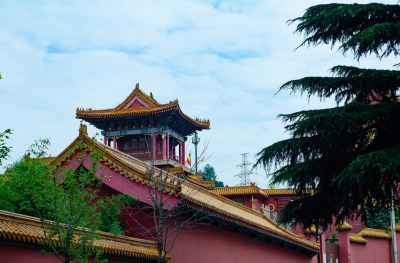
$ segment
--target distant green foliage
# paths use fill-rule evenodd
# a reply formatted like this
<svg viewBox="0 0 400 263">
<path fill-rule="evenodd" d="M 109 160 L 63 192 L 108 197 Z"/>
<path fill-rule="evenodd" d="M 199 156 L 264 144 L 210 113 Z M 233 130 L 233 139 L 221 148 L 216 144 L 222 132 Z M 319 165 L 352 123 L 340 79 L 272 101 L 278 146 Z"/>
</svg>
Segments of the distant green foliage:
<svg viewBox="0 0 400 263">
<path fill-rule="evenodd" d="M 9 139 L 9 135 L 13 134 L 11 129 L 8 129 L 3 132 L 0 133 L 0 166 L 2 165 L 2 161 L 6 159 L 8 155 L 11 150 L 12 147 L 6 145 L 6 140 Z"/>
<path fill-rule="evenodd" d="M 217 176 L 214 169 L 210 164 L 206 164 L 204 168 L 203 167 L 202 175 L 203 179 L 207 181 L 216 180 Z"/>
<path fill-rule="evenodd" d="M 214 169 L 210 164 L 206 164 L 202 171 L 200 171 L 204 180 L 209 181 L 213 180 L 214 182 L 215 187 L 224 187 L 224 183 L 221 181 L 216 180 L 217 178 L 217 176 Z"/>
<path fill-rule="evenodd" d="M 219 181 L 215 180 L 214 182 L 214 186 L 217 187 L 224 187 L 224 183 L 221 181 Z"/>
<path fill-rule="evenodd" d="M 281 86 L 279 90 L 288 90 L 292 93 L 304 94 L 308 97 L 317 95 L 321 100 L 334 96 L 338 106 L 328 109 L 303 111 L 278 116 L 286 123 L 286 129 L 292 138 L 275 143 L 259 152 L 257 163 L 269 168 L 277 168 L 272 173 L 272 184 L 282 183 L 301 192 L 312 189 L 314 194 L 293 200 L 281 212 L 280 220 L 284 223 L 301 223 L 305 228 L 314 224 L 325 227 L 333 223 L 333 217 L 339 221 L 358 215 L 366 222 L 371 211 L 385 208 L 391 201 L 393 189 L 395 196 L 399 196 L 400 170 L 400 104 L 397 97 L 400 86 L 400 70 L 388 70 L 366 69 L 343 65 L 332 67 L 332 77 L 308 77 L 289 81 Z M 307 9 L 303 16 L 290 21 L 298 23 L 296 32 L 305 34 L 305 41 L 300 45 L 338 44 L 343 52 L 352 51 L 356 59 L 374 52 L 380 59 L 391 54 L 399 56 L 400 30 L 400 6 L 379 4 L 326 4 L 313 6 Z M 399 200 L 394 198 L 398 206 Z"/>
<path fill-rule="evenodd" d="M 37 216 L 37 212 L 35 206 L 40 212 L 43 217 L 47 219 L 51 219 L 51 205 L 54 195 L 50 173 L 52 169 L 49 167 L 47 163 L 38 161 L 37 160 L 25 157 L 18 162 L 12 164 L 11 169 L 5 172 L 0 182 L 1 185 L 0 190 L 0 210 L 4 210 L 17 213 L 33 216 Z"/>
<path fill-rule="evenodd" d="M 45 139 L 41 139 L 37 141 L 34 142 L 30 147 L 27 152 L 30 154 L 30 157 L 35 158 L 41 158 L 46 157 L 47 151 L 50 146 L 50 139 L 46 138 Z"/>
</svg>

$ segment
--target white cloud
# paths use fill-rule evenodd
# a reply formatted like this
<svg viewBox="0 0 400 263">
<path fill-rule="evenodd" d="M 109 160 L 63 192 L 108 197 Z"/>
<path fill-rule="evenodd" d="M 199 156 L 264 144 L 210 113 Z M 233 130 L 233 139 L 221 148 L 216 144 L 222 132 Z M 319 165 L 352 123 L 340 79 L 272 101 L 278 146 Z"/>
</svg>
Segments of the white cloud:
<svg viewBox="0 0 400 263">
<path fill-rule="evenodd" d="M 211 163 L 221 179 L 230 185 L 235 185 L 239 179 L 232 177 L 240 171 L 236 166 L 241 162 L 241 153 L 249 152 L 249 161 L 254 162 L 254 155 L 265 146 L 288 136 L 283 133 L 283 124 L 275 118 L 277 114 L 291 112 L 306 108 L 326 107 L 334 105 L 332 101 L 321 103 L 314 98 L 308 103 L 305 97 L 291 96 L 286 92 L 281 92 L 274 96 L 280 85 L 289 80 L 309 75 L 327 75 L 329 68 L 337 64 L 360 65 L 349 54 L 346 58 L 328 46 L 294 49 L 302 42 L 302 37 L 294 34 L 295 25 L 287 26 L 286 21 L 301 15 L 308 6 L 316 3 L 308 1 L 245 1 L 183 1 L 73 1 L 56 2 L 52 1 L 30 2 L 1 1 L 0 6 L 0 47 L 0 68 L 3 78 L 0 82 L 0 104 L 1 118 L 0 131 L 10 127 L 15 131 L 9 142 L 13 147 L 12 160 L 18 159 L 35 139 L 46 137 L 52 138 L 51 154 L 57 155 L 76 137 L 79 123 L 75 118 L 76 107 L 106 108 L 115 107 L 131 92 L 137 81 L 145 92 L 151 92 L 162 103 L 178 98 L 183 111 L 190 116 L 211 119 L 211 130 L 199 133 L 203 140 L 210 140 Z M 360 60 L 362 66 L 389 68 L 397 62 L 392 58 L 380 61 L 373 57 Z M 253 177 L 260 186 L 268 186 L 263 171 L 259 168 L 259 175 Z M 93 134 L 97 131 L 90 126 L 89 132 Z"/>
</svg>

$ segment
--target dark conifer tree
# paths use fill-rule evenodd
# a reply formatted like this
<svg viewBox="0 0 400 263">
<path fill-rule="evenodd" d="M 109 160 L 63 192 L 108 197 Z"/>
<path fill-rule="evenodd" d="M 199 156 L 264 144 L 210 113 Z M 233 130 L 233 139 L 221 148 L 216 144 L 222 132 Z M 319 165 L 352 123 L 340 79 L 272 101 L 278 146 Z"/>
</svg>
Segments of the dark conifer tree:
<svg viewBox="0 0 400 263">
<path fill-rule="evenodd" d="M 289 203 L 283 210 L 280 218 L 283 223 L 299 223 L 307 227 L 314 224 L 324 227 L 335 222 L 333 216 L 339 220 L 365 214 L 372 207 L 376 208 L 389 206 L 393 190 L 395 198 L 399 196 L 398 184 L 400 180 L 400 105 L 398 96 L 400 84 L 400 71 L 392 70 L 365 69 L 347 66 L 336 66 L 331 69 L 332 77 L 310 77 L 289 81 L 281 86 L 280 90 L 303 93 L 309 97 L 315 95 L 322 99 L 334 96 L 338 107 L 319 110 L 312 110 L 280 115 L 292 137 L 270 145 L 259 152 L 257 164 L 267 167 L 274 165 L 276 169 L 272 174 L 272 184 L 284 183 L 297 190 L 300 198 Z M 306 46 L 324 44 L 339 44 L 339 48 L 343 53 L 352 52 L 356 60 L 371 54 L 376 54 L 381 60 L 390 55 L 398 56 L 400 51 L 400 5 L 375 4 L 329 4 L 313 6 L 307 9 L 303 16 L 288 22 L 297 23 L 296 32 L 305 34 L 305 40 L 300 46 Z M 310 195 L 301 193 L 309 193 L 308 189 L 314 189 Z M 394 200 L 399 203 L 398 198 Z"/>
</svg>

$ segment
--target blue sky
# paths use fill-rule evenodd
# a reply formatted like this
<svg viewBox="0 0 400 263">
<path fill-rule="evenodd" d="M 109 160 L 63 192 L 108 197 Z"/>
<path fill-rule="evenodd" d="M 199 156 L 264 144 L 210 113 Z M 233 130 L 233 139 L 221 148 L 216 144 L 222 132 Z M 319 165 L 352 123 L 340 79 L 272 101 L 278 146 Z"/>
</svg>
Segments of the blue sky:
<svg viewBox="0 0 400 263">
<path fill-rule="evenodd" d="M 219 179 L 231 186 L 240 182 L 235 176 L 240 171 L 237 166 L 241 161 L 241 153 L 249 152 L 249 162 L 255 162 L 254 155 L 266 146 L 288 137 L 276 115 L 306 109 L 335 106 L 331 100 L 321 101 L 281 92 L 274 96 L 280 85 L 290 80 L 307 76 L 326 76 L 330 67 L 340 64 L 391 69 L 397 62 L 393 57 L 380 61 L 373 56 L 354 62 L 350 53 L 346 57 L 328 46 L 294 49 L 302 42 L 302 37 L 293 33 L 295 25 L 287 26 L 286 21 L 301 15 L 308 6 L 320 3 L 327 3 L 331 1 L 281 1 L 273 0 L 259 1 L 126 1 L 0 1 L 0 71 L 3 77 L 0 83 L 0 131 L 11 128 L 14 133 L 9 141 L 13 151 L 7 163 L 17 160 L 36 139 L 48 137 L 52 143 L 50 152 L 53 157 L 58 154 L 74 140 L 78 133 L 79 120 L 74 119 L 76 107 L 99 109 L 115 107 L 127 97 L 138 82 L 144 92 L 152 94 L 162 104 L 178 98 L 183 111 L 193 118 L 210 119 L 212 129 L 199 133 L 202 142 L 209 141 L 208 153 L 212 156 L 206 161 L 215 167 Z M 268 187 L 268 179 L 264 170 L 260 167 L 250 180 L 262 187 Z M 92 136 L 98 131 L 89 125 L 89 132 Z M 393 4 L 397 1 L 378 1 Z M 355 1 L 362 4 L 368 1 Z"/>
</svg>

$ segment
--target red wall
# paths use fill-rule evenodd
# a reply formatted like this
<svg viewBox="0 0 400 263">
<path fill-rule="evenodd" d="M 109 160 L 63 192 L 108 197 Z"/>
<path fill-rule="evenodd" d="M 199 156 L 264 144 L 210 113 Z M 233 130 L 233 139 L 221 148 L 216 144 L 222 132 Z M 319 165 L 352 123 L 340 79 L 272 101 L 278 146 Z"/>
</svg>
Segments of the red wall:
<svg viewBox="0 0 400 263">
<path fill-rule="evenodd" d="M 174 248 L 170 253 L 171 257 L 170 263 L 175 263 L 188 262 L 192 263 L 217 262 L 236 263 L 251 262 L 268 262 L 291 263 L 295 262 L 299 263 L 306 262 L 315 262 L 310 258 L 303 254 L 263 241 L 216 227 L 210 226 L 199 228 L 190 232 L 182 232 L 177 239 Z"/>
<path fill-rule="evenodd" d="M 58 263 L 62 262 L 54 255 L 48 256 L 40 253 L 40 249 L 29 248 L 4 245 L 0 244 L 0 262 L 9 263 L 28 263 L 26 262 L 33 263 Z M 128 261 L 118 260 L 114 260 L 108 259 L 108 263 L 115 263 L 130 262 Z M 89 258 L 89 263 L 95 263 L 95 260 Z"/>
<path fill-rule="evenodd" d="M 350 244 L 351 252 L 351 262 L 375 263 L 381 263 L 385 262 L 390 263 L 391 261 L 391 240 L 376 239 L 372 238 L 367 238 L 368 242 L 366 245 L 352 243 Z"/>
</svg>

